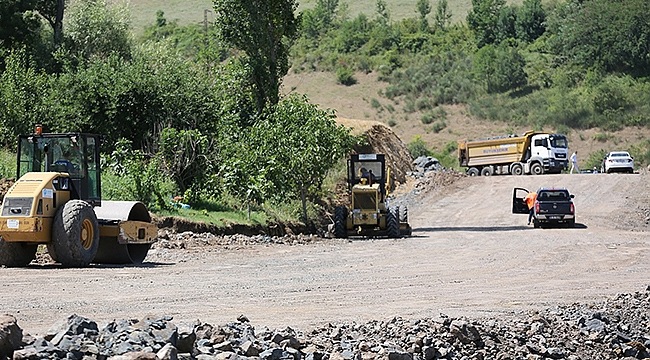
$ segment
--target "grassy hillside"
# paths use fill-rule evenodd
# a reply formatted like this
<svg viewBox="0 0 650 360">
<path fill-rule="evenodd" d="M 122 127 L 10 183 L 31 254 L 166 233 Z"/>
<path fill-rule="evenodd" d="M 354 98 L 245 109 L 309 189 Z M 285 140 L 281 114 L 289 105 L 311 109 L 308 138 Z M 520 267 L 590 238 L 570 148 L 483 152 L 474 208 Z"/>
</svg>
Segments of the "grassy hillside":
<svg viewBox="0 0 650 360">
<path fill-rule="evenodd" d="M 204 19 L 204 9 L 211 10 L 213 2 L 209 0 L 130 0 L 129 5 L 132 14 L 133 28 L 136 33 L 140 33 L 145 26 L 154 22 L 156 18 L 156 11 L 162 10 L 168 20 L 177 20 L 179 24 L 202 23 Z M 393 19 L 397 20 L 417 16 L 416 7 L 417 0 L 386 0 L 389 10 Z M 376 5 L 376 0 L 361 0 L 357 1 L 341 0 L 339 4 L 347 4 L 348 16 L 353 17 L 361 13 L 371 16 L 375 13 Z M 462 21 L 471 7 L 471 0 L 454 0 L 447 2 L 454 21 Z M 313 7 L 317 0 L 300 0 L 298 10 Z M 431 0 L 433 14 L 438 2 L 437 0 Z M 521 3 L 521 0 L 513 0 L 508 3 Z M 208 22 L 215 15 L 208 13 Z"/>
<path fill-rule="evenodd" d="M 155 22 L 156 18 L 156 12 L 160 10 L 164 11 L 165 17 L 169 20 L 177 20 L 181 25 L 194 23 L 198 24 L 203 22 L 205 9 L 212 9 L 213 2 L 209 0 L 130 0 L 129 5 L 131 12 L 133 28 L 135 33 L 140 33 L 144 27 Z M 208 12 L 208 20 L 212 14 Z"/>
</svg>

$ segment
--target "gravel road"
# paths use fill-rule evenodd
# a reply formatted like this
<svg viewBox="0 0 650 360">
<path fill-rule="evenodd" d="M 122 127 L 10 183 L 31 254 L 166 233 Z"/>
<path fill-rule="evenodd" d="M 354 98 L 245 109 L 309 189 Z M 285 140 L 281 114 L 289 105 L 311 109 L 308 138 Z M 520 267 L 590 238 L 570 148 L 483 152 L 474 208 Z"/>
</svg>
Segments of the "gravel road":
<svg viewBox="0 0 650 360">
<path fill-rule="evenodd" d="M 141 318 L 145 315 L 172 315 L 176 321 L 199 320 L 214 324 L 229 322 L 244 314 L 256 325 L 279 329 L 288 326 L 305 330 L 332 321 L 356 321 L 383 320 L 395 317 L 435 317 L 440 315 L 478 317 L 504 316 L 523 310 L 549 307 L 555 304 L 598 301 L 618 293 L 644 290 L 650 283 L 650 224 L 650 175 L 582 174 L 578 175 L 513 176 L 462 178 L 446 188 L 425 189 L 418 195 L 408 196 L 413 236 L 405 239 L 347 240 L 324 239 L 301 245 L 206 246 L 183 249 L 158 248 L 151 251 L 142 267 L 99 266 L 82 269 L 67 269 L 54 265 L 34 265 L 21 269 L 0 268 L 0 311 L 14 315 L 25 332 L 37 335 L 74 313 L 97 321 L 99 325 L 115 319 Z M 574 229 L 534 229 L 526 224 L 526 215 L 514 215 L 510 213 L 512 190 L 515 186 L 534 189 L 540 186 L 564 186 L 574 193 L 578 226 Z"/>
</svg>

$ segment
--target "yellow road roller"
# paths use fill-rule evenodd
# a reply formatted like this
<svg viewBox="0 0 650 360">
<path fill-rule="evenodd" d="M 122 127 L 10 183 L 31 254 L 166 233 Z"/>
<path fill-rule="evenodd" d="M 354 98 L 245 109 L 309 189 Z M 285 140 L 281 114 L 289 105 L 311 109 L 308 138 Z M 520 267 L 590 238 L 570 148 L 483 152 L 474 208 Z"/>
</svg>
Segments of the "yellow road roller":
<svg viewBox="0 0 650 360">
<path fill-rule="evenodd" d="M 157 239 L 157 228 L 153 223 L 147 207 L 139 201 L 101 201 L 100 135 L 81 133 L 43 133 L 41 126 L 36 126 L 34 134 L 19 136 L 17 158 L 17 180 L 3 198 L 0 217 L 0 266 L 15 267 L 27 266 L 35 257 L 38 245 L 45 244 L 52 259 L 66 267 L 85 267 L 92 263 L 117 264 L 142 264 L 150 247 Z"/>
</svg>

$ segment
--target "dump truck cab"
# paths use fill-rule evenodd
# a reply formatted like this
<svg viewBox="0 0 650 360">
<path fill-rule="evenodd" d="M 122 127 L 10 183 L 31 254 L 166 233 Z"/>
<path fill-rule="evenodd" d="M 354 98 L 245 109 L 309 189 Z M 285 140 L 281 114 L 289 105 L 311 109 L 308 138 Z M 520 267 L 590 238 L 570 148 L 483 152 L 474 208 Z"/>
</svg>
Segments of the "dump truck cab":
<svg viewBox="0 0 650 360">
<path fill-rule="evenodd" d="M 92 262 L 120 264 L 139 263 L 143 261 L 151 244 L 157 239 L 157 227 L 151 223 L 151 217 L 144 203 L 133 201 L 102 201 L 101 190 L 101 173 L 99 153 L 100 135 L 84 133 L 42 133 L 42 127 L 37 126 L 33 134 L 19 136 L 17 158 L 17 180 L 4 196 L 0 213 L 0 266 L 24 266 L 33 261 L 38 244 L 47 245 L 49 255 L 56 261 L 67 267 L 84 267 Z"/>
</svg>

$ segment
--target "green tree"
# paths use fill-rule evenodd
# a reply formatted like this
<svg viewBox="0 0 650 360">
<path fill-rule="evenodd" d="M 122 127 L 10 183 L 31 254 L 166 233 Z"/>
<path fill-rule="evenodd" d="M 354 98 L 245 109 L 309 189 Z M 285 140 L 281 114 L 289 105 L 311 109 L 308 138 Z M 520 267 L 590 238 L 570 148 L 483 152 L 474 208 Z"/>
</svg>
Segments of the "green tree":
<svg viewBox="0 0 650 360">
<path fill-rule="evenodd" d="M 114 54 L 126 59 L 130 58 L 132 42 L 130 35 L 130 20 L 127 6 L 109 5 L 106 0 L 86 0 L 74 2 L 68 13 L 65 35 L 65 42 L 66 52 L 71 58 L 63 58 L 63 60 L 70 60 L 74 63 L 85 63 L 94 58 L 105 59 Z"/>
<path fill-rule="evenodd" d="M 496 29 L 495 38 L 495 43 L 497 44 L 510 39 L 515 39 L 517 35 L 516 32 L 517 12 L 517 8 L 513 6 L 503 6 L 499 12 Z"/>
<path fill-rule="evenodd" d="M 279 100 L 279 90 L 282 77 L 287 74 L 289 67 L 289 51 L 291 44 L 298 36 L 299 18 L 295 16 L 297 5 L 296 0 L 253 0 L 249 1 L 231 0 L 214 0 L 214 7 L 216 14 L 216 24 L 225 42 L 244 52 L 245 56 L 242 60 L 252 69 L 251 86 L 254 88 L 258 115 L 262 112 L 267 105 L 275 105 Z"/>
<path fill-rule="evenodd" d="M 390 13 L 388 9 L 387 4 L 385 0 L 377 0 L 376 3 L 376 9 L 378 17 L 377 19 L 380 24 L 384 25 L 388 25 L 390 22 Z"/>
<path fill-rule="evenodd" d="M 158 143 L 158 156 L 161 161 L 161 167 L 164 172 L 169 178 L 173 179 L 180 193 L 183 193 L 194 184 L 202 184 L 210 170 L 214 170 L 211 162 L 214 156 L 210 156 L 210 150 L 216 146 L 214 141 L 210 141 L 210 139 L 196 130 L 179 130 L 172 128 L 165 128 L 160 135 Z"/>
<path fill-rule="evenodd" d="M 650 74 L 650 58 L 648 54 L 650 47 L 650 19 L 646 16 L 650 11 L 650 3 L 645 0 L 613 1 L 609 0 L 593 0 L 580 3 L 570 2 L 556 9 L 548 21 L 551 35 L 551 43 L 553 51 L 567 60 L 588 68 L 596 67 L 608 72 L 622 72 L 638 76 L 645 76 Z"/>
<path fill-rule="evenodd" d="M 497 39 L 498 31 L 498 23 L 500 14 L 502 9 L 505 5 L 505 0 L 472 0 L 472 9 L 467 16 L 467 22 L 469 27 L 475 34 L 478 47 L 482 47 L 486 45 L 494 43 Z"/>
<path fill-rule="evenodd" d="M 428 24 L 427 17 L 431 11 L 431 7 L 430 0 L 418 0 L 417 4 L 416 5 L 416 9 L 419 15 L 422 29 L 427 30 L 429 26 Z"/>
<path fill-rule="evenodd" d="M 12 50 L 24 47 L 32 49 L 37 41 L 41 28 L 39 19 L 37 15 L 34 11 L 34 5 L 32 0 L 2 0 L 0 3 L 0 72 L 4 67 L 4 60 Z"/>
<path fill-rule="evenodd" d="M 304 10 L 301 17 L 302 23 L 302 32 L 305 37 L 315 39 L 327 32 L 332 28 L 338 15 L 339 5 L 339 0 L 318 0 L 313 8 Z"/>
<path fill-rule="evenodd" d="M 260 160 L 258 174 L 266 176 L 266 180 L 273 185 L 271 189 L 276 195 L 300 198 L 303 205 L 303 216 L 306 221 L 306 200 L 315 198 L 319 193 L 327 172 L 354 143 L 348 129 L 336 124 L 333 114 L 320 109 L 315 105 L 309 103 L 306 97 L 293 95 L 284 99 L 274 107 L 273 111 L 268 117 L 254 125 L 252 132 L 254 142 L 250 144 Z"/>
<path fill-rule="evenodd" d="M 58 47 L 62 43 L 63 37 L 63 22 L 65 7 L 65 0 L 37 0 L 35 8 L 50 25 L 53 31 L 54 37 L 54 44 Z"/>
<path fill-rule="evenodd" d="M 435 20 L 434 20 L 436 29 L 445 30 L 451 23 L 452 14 L 448 7 L 448 0 L 439 0 L 436 7 Z"/>
<path fill-rule="evenodd" d="M 490 45 L 485 46 L 476 53 L 474 62 L 475 70 L 479 78 L 483 80 L 489 93 L 503 92 L 523 86 L 527 83 L 527 77 L 524 70 L 525 62 L 524 58 L 516 49 L 508 46 L 505 42 L 498 46 Z"/>
<path fill-rule="evenodd" d="M 0 72 L 0 117 L 0 146 L 7 148 L 14 148 L 16 144 L 16 136 L 31 133 L 34 124 L 42 121 L 46 111 L 44 101 L 48 93 L 48 76 L 30 65 L 31 59 L 24 49 L 10 52 L 5 59 L 6 67 L 5 71 Z"/>
<path fill-rule="evenodd" d="M 519 10 L 516 19 L 516 28 L 517 38 L 521 40 L 529 43 L 534 41 L 542 35 L 545 31 L 546 14 L 542 6 L 541 0 L 525 0 Z"/>
</svg>

